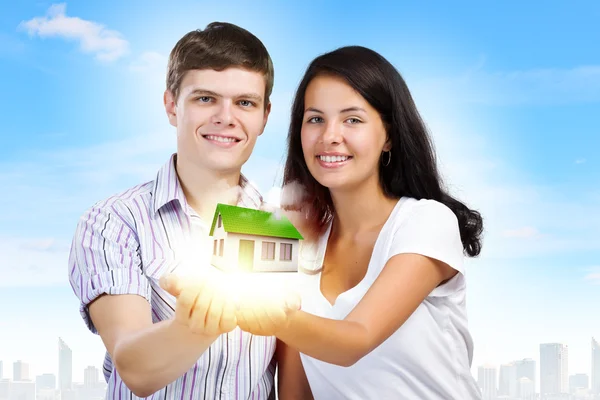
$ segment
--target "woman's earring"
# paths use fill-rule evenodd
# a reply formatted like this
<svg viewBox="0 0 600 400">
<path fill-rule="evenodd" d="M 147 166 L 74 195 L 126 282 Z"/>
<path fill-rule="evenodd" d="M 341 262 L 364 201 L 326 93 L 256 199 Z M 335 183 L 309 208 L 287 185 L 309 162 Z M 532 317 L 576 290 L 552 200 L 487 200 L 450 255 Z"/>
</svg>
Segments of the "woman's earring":
<svg viewBox="0 0 600 400">
<path fill-rule="evenodd" d="M 384 164 L 382 165 L 387 166 L 390 164 L 391 160 L 391 150 L 384 152 L 384 154 L 388 153 L 388 158 L 387 162 L 382 163 Z M 383 159 L 385 157 L 382 157 L 382 161 Z"/>
</svg>

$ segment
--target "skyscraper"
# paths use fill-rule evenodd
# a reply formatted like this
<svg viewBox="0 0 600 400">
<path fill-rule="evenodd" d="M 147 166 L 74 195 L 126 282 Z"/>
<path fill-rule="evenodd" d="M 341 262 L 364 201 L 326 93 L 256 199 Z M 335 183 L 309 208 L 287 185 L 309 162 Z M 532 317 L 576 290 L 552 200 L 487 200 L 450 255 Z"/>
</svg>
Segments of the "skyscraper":
<svg viewBox="0 0 600 400">
<path fill-rule="evenodd" d="M 500 366 L 499 378 L 498 393 L 499 396 L 509 396 L 513 398 L 517 396 L 517 382 L 518 384 L 517 367 L 513 362 L 508 364 L 504 364 Z"/>
<path fill-rule="evenodd" d="M 574 394 L 578 391 L 584 389 L 589 389 L 589 375 L 580 373 L 579 374 L 571 375 L 569 378 L 569 390 L 570 394 Z"/>
<path fill-rule="evenodd" d="M 29 365 L 20 360 L 19 360 L 13 363 L 13 381 L 17 382 L 18 381 L 24 381 L 29 380 Z"/>
<path fill-rule="evenodd" d="M 0 359 L 0 380 L 3 379 L 3 363 Z"/>
<path fill-rule="evenodd" d="M 555 395 L 568 393 L 568 346 L 560 343 L 546 343 L 540 345 L 540 390 L 541 398 L 544 399 L 546 395 Z"/>
<path fill-rule="evenodd" d="M 525 377 L 534 382 L 536 381 L 536 361 L 530 358 L 526 358 L 512 362 L 516 366 L 517 374 L 517 379 L 521 379 L 521 378 Z"/>
<path fill-rule="evenodd" d="M 88 388 L 92 388 L 97 387 L 99 380 L 99 371 L 97 367 L 93 366 L 88 366 L 84 371 L 84 387 Z"/>
<path fill-rule="evenodd" d="M 482 391 L 482 396 L 483 400 L 495 400 L 497 396 L 497 371 L 495 367 L 485 365 L 487 366 L 480 366 L 478 370 L 478 383 Z"/>
<path fill-rule="evenodd" d="M 593 394 L 600 395 L 600 343 L 592 337 L 591 346 L 592 357 L 591 380 L 591 389 Z"/>
<path fill-rule="evenodd" d="M 54 374 L 46 373 L 36 377 L 36 389 L 55 389 L 56 387 L 56 377 Z"/>
<path fill-rule="evenodd" d="M 58 338 L 58 349 L 59 371 L 59 388 L 61 392 L 69 390 L 72 388 L 72 351 L 62 339 L 63 338 Z"/>
</svg>

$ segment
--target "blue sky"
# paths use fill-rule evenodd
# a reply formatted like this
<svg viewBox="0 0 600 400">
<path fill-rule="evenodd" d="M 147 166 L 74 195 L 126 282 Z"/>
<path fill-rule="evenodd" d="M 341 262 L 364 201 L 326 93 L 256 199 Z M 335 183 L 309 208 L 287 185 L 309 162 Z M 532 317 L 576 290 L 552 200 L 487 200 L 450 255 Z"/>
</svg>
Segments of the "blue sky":
<svg viewBox="0 0 600 400">
<path fill-rule="evenodd" d="M 591 335 L 600 336 L 600 321 L 594 316 L 600 303 L 600 160 L 600 53 L 596 50 L 600 37 L 598 2 L 504 2 L 497 4 L 432 2 L 396 4 L 328 1 L 309 1 L 296 4 L 274 1 L 212 3 L 181 1 L 165 6 L 165 2 L 57 2 L 35 1 L 0 6 L 0 115 L 0 182 L 5 194 L 0 199 L 1 276 L 0 358 L 6 365 L 20 358 L 32 363 L 33 374 L 57 371 L 57 335 L 62 335 L 74 350 L 76 379 L 81 379 L 84 366 L 102 364 L 102 342 L 85 330 L 66 280 L 66 256 L 77 218 L 91 203 L 152 177 L 175 148 L 175 137 L 162 108 L 165 62 L 171 48 L 182 35 L 217 19 L 237 23 L 259 36 L 272 54 L 276 70 L 272 117 L 245 172 L 266 194 L 276 182 L 283 153 L 291 97 L 305 67 L 314 56 L 342 45 L 359 44 L 378 50 L 398 67 L 404 76 L 433 135 L 444 175 L 454 194 L 482 212 L 487 221 L 483 256 L 469 262 L 469 313 L 476 346 L 474 368 L 485 361 L 497 364 L 525 357 L 539 358 L 539 342 L 563 341 L 570 345 L 570 373 L 589 372 Z"/>
</svg>

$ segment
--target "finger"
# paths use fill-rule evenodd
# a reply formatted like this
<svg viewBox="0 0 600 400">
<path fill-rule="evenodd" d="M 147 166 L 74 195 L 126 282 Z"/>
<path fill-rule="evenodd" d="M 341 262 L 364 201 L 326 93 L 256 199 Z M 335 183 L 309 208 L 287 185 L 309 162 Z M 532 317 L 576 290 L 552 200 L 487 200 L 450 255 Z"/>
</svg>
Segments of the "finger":
<svg viewBox="0 0 600 400">
<path fill-rule="evenodd" d="M 263 304 L 262 306 L 254 310 L 256 316 L 261 325 L 262 331 L 265 335 L 274 335 L 277 330 L 282 327 L 286 320 L 286 315 L 284 311 L 279 307 L 275 307 L 269 304 Z"/>
<path fill-rule="evenodd" d="M 180 278 L 174 274 L 169 274 L 161 277 L 159 281 L 160 287 L 167 292 L 175 297 L 179 296 L 183 288 Z"/>
<path fill-rule="evenodd" d="M 247 331 L 254 334 L 260 335 L 263 331 L 261 322 L 257 316 L 255 312 L 258 306 L 258 301 L 252 301 L 250 302 L 246 302 L 240 309 L 236 315 L 241 315 L 247 326 Z"/>
<path fill-rule="evenodd" d="M 291 315 L 297 311 L 301 309 L 301 298 L 299 294 L 295 292 L 289 292 L 286 296 L 285 298 L 284 311 L 288 316 Z"/>
<path fill-rule="evenodd" d="M 229 332 L 236 328 L 238 322 L 236 316 L 236 303 L 228 298 L 225 302 L 222 314 L 221 316 L 219 328 L 221 332 Z"/>
<path fill-rule="evenodd" d="M 225 304 L 225 300 L 223 296 L 215 293 L 212 297 L 211 302 L 207 311 L 205 319 L 205 332 L 210 335 L 217 334 L 220 327 L 221 318 Z"/>
<path fill-rule="evenodd" d="M 272 331 L 273 333 L 284 326 L 287 320 L 287 314 L 283 308 L 279 306 L 275 307 L 276 306 L 270 306 L 265 308 L 263 312 L 264 312 L 265 318 L 268 318 L 272 327 Z"/>
<path fill-rule="evenodd" d="M 198 291 L 193 288 L 189 287 L 182 290 L 177 298 L 175 317 L 178 321 L 185 325 L 189 326 L 189 321 L 192 310 L 197 300 Z"/>
<path fill-rule="evenodd" d="M 204 285 L 199 293 L 198 297 L 192 311 L 190 318 L 191 328 L 194 333 L 200 334 L 205 333 L 206 316 L 212 300 L 213 295 L 213 291 L 209 285 Z"/>
<path fill-rule="evenodd" d="M 235 313 L 237 326 L 238 326 L 244 331 L 248 332 L 250 331 L 250 327 L 249 326 L 248 321 L 246 321 L 244 313 L 243 314 L 239 305 L 236 309 L 236 315 Z"/>
</svg>

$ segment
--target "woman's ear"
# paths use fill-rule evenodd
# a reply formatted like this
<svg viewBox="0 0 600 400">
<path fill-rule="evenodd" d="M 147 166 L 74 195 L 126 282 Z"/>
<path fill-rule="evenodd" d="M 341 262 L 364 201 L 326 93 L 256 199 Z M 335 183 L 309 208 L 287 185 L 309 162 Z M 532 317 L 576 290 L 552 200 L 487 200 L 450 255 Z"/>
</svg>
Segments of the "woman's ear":
<svg viewBox="0 0 600 400">
<path fill-rule="evenodd" d="M 388 139 L 385 143 L 382 150 L 383 152 L 387 152 L 390 151 L 392 146 L 391 139 Z"/>
</svg>

